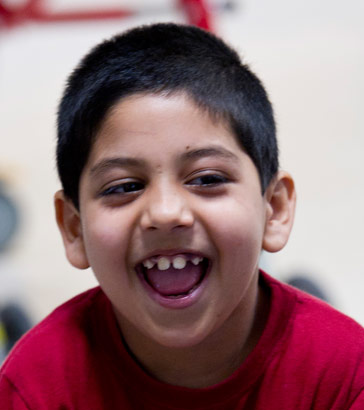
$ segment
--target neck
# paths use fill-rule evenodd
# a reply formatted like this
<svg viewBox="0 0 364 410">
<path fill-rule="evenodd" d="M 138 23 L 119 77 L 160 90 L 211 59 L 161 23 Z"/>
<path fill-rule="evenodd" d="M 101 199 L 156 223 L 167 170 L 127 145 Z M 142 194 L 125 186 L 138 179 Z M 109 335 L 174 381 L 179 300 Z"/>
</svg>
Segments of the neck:
<svg viewBox="0 0 364 410">
<path fill-rule="evenodd" d="M 268 309 L 268 301 L 266 295 L 257 287 L 257 291 L 253 294 L 254 300 L 245 301 L 232 314 L 226 322 L 210 336 L 202 342 L 190 347 L 176 348 L 163 346 L 151 340 L 133 329 L 132 330 L 123 322 L 122 327 L 124 338 L 134 357 L 146 371 L 161 381 L 174 385 L 192 388 L 203 388 L 219 383 L 231 375 L 242 363 L 257 343 L 265 325 Z"/>
</svg>

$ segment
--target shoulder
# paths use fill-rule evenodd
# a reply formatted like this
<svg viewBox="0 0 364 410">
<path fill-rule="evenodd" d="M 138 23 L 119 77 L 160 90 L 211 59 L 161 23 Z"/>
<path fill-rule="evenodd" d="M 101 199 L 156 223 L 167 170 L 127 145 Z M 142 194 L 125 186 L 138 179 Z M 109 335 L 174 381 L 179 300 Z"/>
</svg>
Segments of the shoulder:
<svg viewBox="0 0 364 410">
<path fill-rule="evenodd" d="M 353 343 L 364 350 L 364 328 L 354 320 L 323 301 L 300 290 L 274 279 L 263 273 L 263 277 L 271 291 L 272 298 L 272 302 L 271 306 L 276 310 L 285 309 L 289 306 L 290 313 L 289 317 L 290 325 L 296 333 L 304 333 L 306 338 L 313 338 L 317 339 L 331 337 L 335 336 L 333 343 L 349 345 Z"/>
<path fill-rule="evenodd" d="M 357 322 L 327 303 L 317 298 L 297 289 L 285 284 L 281 284 L 282 291 L 287 294 L 292 294 L 295 298 L 295 304 L 292 317 L 292 325 L 295 332 L 309 340 L 313 339 L 318 343 L 324 344 L 326 350 L 330 347 L 334 348 L 339 345 L 346 348 L 350 348 L 350 351 L 364 351 L 364 328 Z"/>
<path fill-rule="evenodd" d="M 92 319 L 92 313 L 94 306 L 98 304 L 103 294 L 99 288 L 94 288 L 75 297 L 60 306 L 23 336 L 13 349 L 1 368 L 1 374 L 6 375 L 9 379 L 18 378 L 20 374 L 24 374 L 28 371 L 33 373 L 46 368 L 51 368 L 56 369 L 65 358 L 73 351 L 84 349 L 87 342 L 87 330 Z"/>
<path fill-rule="evenodd" d="M 290 374 L 292 378 L 292 382 L 297 384 L 317 401 L 326 399 L 326 403 L 332 400 L 344 403 L 349 403 L 364 390 L 364 329 L 359 323 L 320 300 L 299 290 L 266 276 L 268 286 L 271 290 L 272 300 L 272 305 L 278 314 L 274 320 L 279 324 L 279 313 L 286 309 L 290 311 L 284 324 L 285 330 L 281 339 L 279 352 L 272 360 L 271 366 L 281 382 L 279 375 Z M 333 406 L 332 408 L 346 408 L 348 407 Z M 318 403 L 318 408 L 326 408 L 327 404 L 321 407 Z"/>
<path fill-rule="evenodd" d="M 0 402 L 7 400 L 13 403 L 21 401 L 28 408 L 34 409 L 65 408 L 93 408 L 102 408 L 97 382 L 102 359 L 99 353 L 105 350 L 102 345 L 109 321 L 114 319 L 110 303 L 99 287 L 80 294 L 59 307 L 46 318 L 26 334 L 16 345 L 0 369 Z"/>
<path fill-rule="evenodd" d="M 293 289 L 297 296 L 297 302 L 293 317 L 292 330 L 292 335 L 296 343 L 305 347 L 304 351 L 309 351 L 312 359 L 322 363 L 322 365 L 335 366 L 342 372 L 346 371 L 351 374 L 356 371 L 360 371 L 362 384 L 364 388 L 364 328 L 354 320 L 326 303 L 297 290 Z"/>
</svg>

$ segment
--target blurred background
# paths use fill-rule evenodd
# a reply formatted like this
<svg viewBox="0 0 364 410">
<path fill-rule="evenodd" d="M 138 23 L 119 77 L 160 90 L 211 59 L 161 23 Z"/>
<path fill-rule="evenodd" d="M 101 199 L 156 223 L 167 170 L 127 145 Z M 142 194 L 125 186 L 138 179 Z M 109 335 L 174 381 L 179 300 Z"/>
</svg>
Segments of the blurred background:
<svg viewBox="0 0 364 410">
<path fill-rule="evenodd" d="M 288 0 L 102 0 L 0 0 L 0 312 L 14 305 L 20 327 L 24 329 L 37 322 L 63 301 L 96 284 L 92 271 L 77 271 L 67 263 L 54 218 L 53 193 L 60 188 L 54 161 L 56 109 L 67 76 L 86 52 L 96 43 L 130 27 L 150 22 L 167 21 L 195 24 L 215 32 L 233 46 L 263 81 L 275 108 L 281 155 L 281 166 L 292 173 L 296 183 L 298 202 L 295 225 L 288 246 L 278 254 L 263 254 L 262 266 L 275 277 L 291 283 L 315 285 L 332 304 L 364 325 L 364 305 L 362 296 L 364 285 L 363 235 L 364 231 L 364 100 L 364 2 L 360 0 L 308 0 L 304 2 Z M 6 317 L 0 315 L 0 345 L 4 346 Z"/>
</svg>

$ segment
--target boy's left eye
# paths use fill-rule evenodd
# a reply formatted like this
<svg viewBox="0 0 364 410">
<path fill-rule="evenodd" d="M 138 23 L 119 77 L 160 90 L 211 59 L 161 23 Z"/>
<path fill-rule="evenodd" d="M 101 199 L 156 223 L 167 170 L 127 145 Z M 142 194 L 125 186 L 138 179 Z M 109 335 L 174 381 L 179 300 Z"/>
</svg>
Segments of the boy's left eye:
<svg viewBox="0 0 364 410">
<path fill-rule="evenodd" d="M 190 181 L 187 183 L 188 185 L 207 186 L 214 186 L 225 183 L 229 182 L 229 181 L 225 176 L 217 174 L 207 174 L 195 178 Z"/>
</svg>

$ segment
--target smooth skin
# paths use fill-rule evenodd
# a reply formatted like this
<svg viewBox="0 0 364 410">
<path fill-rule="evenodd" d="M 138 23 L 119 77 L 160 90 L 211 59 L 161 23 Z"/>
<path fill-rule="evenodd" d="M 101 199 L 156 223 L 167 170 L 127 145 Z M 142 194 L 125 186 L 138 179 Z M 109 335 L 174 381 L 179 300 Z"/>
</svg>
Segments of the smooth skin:
<svg viewBox="0 0 364 410">
<path fill-rule="evenodd" d="M 257 171 L 251 159 L 240 146 L 225 122 L 214 119 L 184 94 L 162 95 L 143 94 L 130 96 L 116 104 L 106 117 L 100 129 L 80 180 L 80 210 L 76 209 L 70 200 L 60 191 L 55 194 L 56 215 L 68 259 L 73 266 L 82 269 L 91 266 L 101 287 L 112 303 L 120 328 L 129 347 L 143 367 L 158 379 L 172 384 L 190 387 L 205 387 L 219 382 L 236 370 L 255 345 L 261 334 L 267 316 L 269 299 L 258 286 L 258 261 L 262 249 L 271 252 L 279 251 L 287 242 L 293 221 L 295 202 L 294 184 L 289 174 L 280 171 L 272 181 L 263 196 Z M 168 308 L 157 303 L 147 292 L 136 272 L 136 266 L 149 256 L 165 254 L 196 253 L 209 259 L 211 269 L 201 292 L 187 307 L 180 309 Z"/>
</svg>

